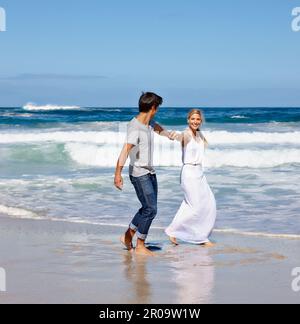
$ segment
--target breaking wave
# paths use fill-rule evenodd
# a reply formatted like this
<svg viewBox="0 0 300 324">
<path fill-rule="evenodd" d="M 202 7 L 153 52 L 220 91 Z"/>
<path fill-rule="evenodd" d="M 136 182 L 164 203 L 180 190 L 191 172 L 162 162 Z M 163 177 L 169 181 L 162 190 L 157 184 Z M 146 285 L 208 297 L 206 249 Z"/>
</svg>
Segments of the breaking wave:
<svg viewBox="0 0 300 324">
<path fill-rule="evenodd" d="M 39 106 L 33 103 L 27 103 L 24 107 L 23 105 L 23 109 L 29 111 L 44 111 L 61 110 L 73 110 L 80 109 L 80 107 L 76 106 L 68 106 L 52 105 L 50 104 Z"/>
</svg>

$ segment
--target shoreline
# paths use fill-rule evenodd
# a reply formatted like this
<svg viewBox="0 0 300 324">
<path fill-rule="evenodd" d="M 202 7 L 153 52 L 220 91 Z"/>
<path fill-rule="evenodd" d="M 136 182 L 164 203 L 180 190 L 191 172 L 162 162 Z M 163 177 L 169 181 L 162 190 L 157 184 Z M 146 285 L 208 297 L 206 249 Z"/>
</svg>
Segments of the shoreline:
<svg viewBox="0 0 300 324">
<path fill-rule="evenodd" d="M 123 232 L 122 228 L 107 226 L 44 220 L 16 219 L 0 215 L 0 267 L 5 269 L 7 277 L 7 292 L 0 292 L 0 303 L 51 303 L 134 304 L 143 303 L 147 304 L 224 303 L 300 303 L 300 294 L 292 291 L 292 269 L 299 266 L 298 256 L 300 241 L 259 237 L 249 237 L 236 234 L 232 235 L 215 232 L 212 238 L 218 245 L 211 249 L 185 244 L 174 247 L 168 241 L 162 230 L 152 229 L 149 236 L 149 246 L 157 254 L 155 258 L 140 257 L 125 251 L 119 242 L 119 236 Z"/>
<path fill-rule="evenodd" d="M 32 212 L 28 210 L 22 210 L 18 208 L 4 206 L 8 209 L 14 210 L 20 212 L 32 214 L 31 216 L 11 215 L 5 213 L 0 211 L 0 217 L 23 220 L 35 220 L 59 222 L 65 223 L 76 224 L 88 225 L 110 227 L 127 229 L 129 225 L 121 224 L 106 223 L 87 221 L 83 220 L 67 219 L 61 219 L 53 217 L 45 219 L 43 216 L 36 215 Z M 273 233 L 252 231 L 248 231 L 240 230 L 232 228 L 216 228 L 213 230 L 213 234 L 236 235 L 240 236 L 257 237 L 261 237 L 278 239 L 291 240 L 300 240 L 300 235 L 296 234 L 286 233 Z M 163 231 L 166 229 L 161 226 L 157 226 L 153 225 L 150 229 Z M 0 203 L 0 207 L 2 206 Z"/>
</svg>

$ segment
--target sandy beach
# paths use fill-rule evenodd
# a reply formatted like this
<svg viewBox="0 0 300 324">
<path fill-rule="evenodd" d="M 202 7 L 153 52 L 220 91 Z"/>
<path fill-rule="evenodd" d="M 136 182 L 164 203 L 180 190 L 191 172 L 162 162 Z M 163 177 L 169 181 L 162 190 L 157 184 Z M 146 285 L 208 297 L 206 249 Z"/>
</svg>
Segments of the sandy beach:
<svg viewBox="0 0 300 324">
<path fill-rule="evenodd" d="M 292 291 L 291 284 L 293 279 L 291 275 L 292 269 L 300 265 L 299 258 L 300 241 L 274 238 L 250 237 L 235 234 L 215 233 L 212 239 L 218 243 L 215 248 L 209 249 L 183 244 L 177 247 L 170 245 L 162 230 L 152 229 L 148 246 L 158 254 L 155 258 L 140 257 L 125 251 L 119 243 L 119 236 L 124 231 L 122 227 L 103 226 L 55 221 L 15 219 L 0 215 L 0 267 L 5 268 L 7 279 L 7 292 L 0 292 L 0 303 L 88 303 L 97 304 L 110 303 L 114 304 L 145 303 L 163 304 L 170 303 L 206 303 L 300 303 L 300 294 Z"/>
</svg>

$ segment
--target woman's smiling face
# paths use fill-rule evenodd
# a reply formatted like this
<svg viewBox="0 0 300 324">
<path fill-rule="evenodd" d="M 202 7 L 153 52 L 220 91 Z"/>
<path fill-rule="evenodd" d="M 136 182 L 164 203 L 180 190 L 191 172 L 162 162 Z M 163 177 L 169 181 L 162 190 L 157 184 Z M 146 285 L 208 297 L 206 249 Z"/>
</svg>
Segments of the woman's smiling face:
<svg viewBox="0 0 300 324">
<path fill-rule="evenodd" d="M 196 114 L 191 115 L 189 119 L 188 120 L 188 124 L 191 129 L 191 130 L 196 131 L 198 130 L 201 125 L 202 121 L 202 120 L 201 116 L 199 114 L 195 113 Z"/>
</svg>

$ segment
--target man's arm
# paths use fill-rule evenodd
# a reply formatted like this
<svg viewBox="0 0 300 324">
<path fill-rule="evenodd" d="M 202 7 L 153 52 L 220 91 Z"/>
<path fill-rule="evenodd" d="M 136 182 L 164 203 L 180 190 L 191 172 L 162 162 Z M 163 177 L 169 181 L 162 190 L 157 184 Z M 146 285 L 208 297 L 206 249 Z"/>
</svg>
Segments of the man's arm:
<svg viewBox="0 0 300 324">
<path fill-rule="evenodd" d="M 130 152 L 134 146 L 133 144 L 125 144 L 120 154 L 117 164 L 115 172 L 114 184 L 117 189 L 122 190 L 123 188 L 123 183 L 122 172 L 124 165 L 125 165 L 128 158 Z"/>
<path fill-rule="evenodd" d="M 175 140 L 175 139 L 177 135 L 178 134 L 174 131 L 168 132 L 170 131 L 165 130 L 162 126 L 157 123 L 155 123 L 154 126 L 154 131 L 161 136 L 163 136 L 169 138 L 171 140 Z"/>
</svg>

